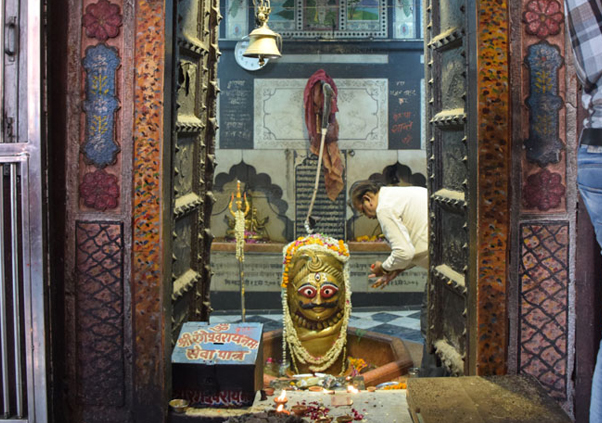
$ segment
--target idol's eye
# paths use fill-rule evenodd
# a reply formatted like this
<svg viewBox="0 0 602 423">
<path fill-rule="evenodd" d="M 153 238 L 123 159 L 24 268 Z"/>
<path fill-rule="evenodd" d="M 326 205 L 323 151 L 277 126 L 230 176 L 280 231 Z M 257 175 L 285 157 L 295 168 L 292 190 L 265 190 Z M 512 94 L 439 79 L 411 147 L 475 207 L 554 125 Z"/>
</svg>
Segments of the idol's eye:
<svg viewBox="0 0 602 423">
<path fill-rule="evenodd" d="M 326 299 L 331 297 L 335 295 L 338 291 L 338 287 L 332 284 L 326 284 L 322 285 L 320 292 L 321 297 Z"/>
<path fill-rule="evenodd" d="M 313 298 L 316 296 L 317 292 L 316 288 L 310 285 L 304 285 L 297 290 L 298 294 L 307 298 Z"/>
</svg>

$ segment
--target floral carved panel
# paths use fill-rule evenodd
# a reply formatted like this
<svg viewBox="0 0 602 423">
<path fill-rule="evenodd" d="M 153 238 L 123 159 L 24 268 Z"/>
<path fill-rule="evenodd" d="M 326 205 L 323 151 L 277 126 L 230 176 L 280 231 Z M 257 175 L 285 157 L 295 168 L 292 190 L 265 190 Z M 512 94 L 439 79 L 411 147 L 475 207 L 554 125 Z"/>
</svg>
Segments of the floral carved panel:
<svg viewBox="0 0 602 423">
<path fill-rule="evenodd" d="M 523 15 L 523 21 L 526 25 L 525 30 L 528 34 L 536 36 L 541 39 L 556 35 L 560 33 L 564 19 L 564 14 L 561 6 L 559 2 L 555 0 L 531 0 L 526 5 Z"/>
<path fill-rule="evenodd" d="M 86 99 L 83 107 L 86 114 L 86 136 L 85 141 L 81 148 L 85 161 L 99 168 L 103 168 L 115 163 L 117 153 L 121 150 L 115 140 L 115 119 L 114 114 L 119 105 L 116 95 L 116 89 L 115 78 L 117 69 L 120 65 L 120 60 L 117 50 L 102 44 L 88 48 L 82 64 L 86 70 Z"/>
<path fill-rule="evenodd" d="M 559 94 L 559 69 L 563 64 L 563 59 L 558 48 L 544 41 L 536 44 L 529 46 L 525 63 L 529 69 L 530 94 L 526 101 L 530 111 L 529 126 L 529 137 L 524 143 L 528 160 L 542 166 L 560 162 L 560 152 L 565 147 L 559 137 L 560 124 L 559 119 L 559 111 L 563 106 L 563 101 Z"/>
<path fill-rule="evenodd" d="M 102 42 L 110 38 L 114 38 L 118 36 L 122 25 L 122 20 L 121 9 L 119 5 L 112 3 L 107 0 L 101 0 L 96 3 L 90 4 L 85 8 L 86 12 L 82 19 L 82 23 L 85 29 L 87 37 L 94 38 Z"/>
</svg>

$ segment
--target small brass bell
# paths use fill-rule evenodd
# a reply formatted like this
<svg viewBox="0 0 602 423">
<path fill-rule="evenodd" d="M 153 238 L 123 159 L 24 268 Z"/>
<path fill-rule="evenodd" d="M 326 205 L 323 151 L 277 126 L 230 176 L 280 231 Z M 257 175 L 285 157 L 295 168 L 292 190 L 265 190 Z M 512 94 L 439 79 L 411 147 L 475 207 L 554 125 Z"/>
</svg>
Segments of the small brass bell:
<svg viewBox="0 0 602 423">
<path fill-rule="evenodd" d="M 263 65 L 265 59 L 276 59 L 281 57 L 280 48 L 281 50 L 282 40 L 281 35 L 273 31 L 268 27 L 267 22 L 263 22 L 261 26 L 253 30 L 249 35 L 249 44 L 243 56 L 248 57 L 259 58 L 259 63 Z"/>
</svg>

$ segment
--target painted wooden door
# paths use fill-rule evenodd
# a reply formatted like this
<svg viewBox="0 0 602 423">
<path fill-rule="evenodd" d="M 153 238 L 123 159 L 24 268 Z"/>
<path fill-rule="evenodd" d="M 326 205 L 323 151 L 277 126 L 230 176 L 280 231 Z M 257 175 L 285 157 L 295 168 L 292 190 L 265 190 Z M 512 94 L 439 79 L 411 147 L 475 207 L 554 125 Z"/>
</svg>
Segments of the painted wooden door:
<svg viewBox="0 0 602 423">
<path fill-rule="evenodd" d="M 474 33 L 469 11 L 474 10 L 467 0 L 427 0 L 425 7 L 425 54 L 427 89 L 427 150 L 430 200 L 429 204 L 430 220 L 430 273 L 428 289 L 429 311 L 427 339 L 428 347 L 434 349 L 445 367 L 454 375 L 471 374 L 467 357 L 473 335 L 470 323 L 474 309 L 474 218 L 475 214 L 474 183 L 474 133 L 471 127 L 470 109 L 475 90 L 473 81 L 468 78 L 468 70 L 472 40 L 468 34 Z"/>
<path fill-rule="evenodd" d="M 209 227 L 213 196 L 211 192 L 214 167 L 215 134 L 217 129 L 216 114 L 217 83 L 218 37 L 218 24 L 221 19 L 218 0 L 181 0 L 176 2 L 174 26 L 175 31 L 173 57 L 173 110 L 174 122 L 171 142 L 172 154 L 172 179 L 173 191 L 172 214 L 172 339 L 176 338 L 183 323 L 192 320 L 207 320 L 210 311 L 209 300 L 210 277 L 209 256 L 212 237 Z"/>
</svg>

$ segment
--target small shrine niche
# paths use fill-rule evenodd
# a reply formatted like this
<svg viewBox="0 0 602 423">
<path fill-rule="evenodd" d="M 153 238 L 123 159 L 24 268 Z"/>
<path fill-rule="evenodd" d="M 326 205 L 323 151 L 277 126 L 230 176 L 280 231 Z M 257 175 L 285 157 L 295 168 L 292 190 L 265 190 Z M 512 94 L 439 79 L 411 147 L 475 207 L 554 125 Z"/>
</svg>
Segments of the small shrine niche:
<svg viewBox="0 0 602 423">
<path fill-rule="evenodd" d="M 224 218 L 228 226 L 225 238 L 226 241 L 234 241 L 236 237 L 235 231 L 236 219 L 235 210 L 239 209 L 243 211 L 244 221 L 245 239 L 250 242 L 269 242 L 270 238 L 267 229 L 267 224 L 269 220 L 269 215 L 260 219 L 257 209 L 253 204 L 253 196 L 248 198 L 246 192 L 241 195 L 240 182 L 237 185 L 236 194 L 232 193 L 228 207 L 230 215 L 225 214 Z"/>
<path fill-rule="evenodd" d="M 293 227 L 292 221 L 285 215 L 289 206 L 282 198 L 282 188 L 272 183 L 270 176 L 264 173 L 257 174 L 254 167 L 241 162 L 230 169 L 229 173 L 222 173 L 217 175 L 214 189 L 216 200 L 213 210 L 211 225 L 212 230 L 216 237 L 216 242 L 231 242 L 235 241 L 234 228 L 235 223 L 234 214 L 237 192 L 239 188 L 245 217 L 245 238 L 247 243 L 286 243 L 292 237 Z M 240 188 L 236 185 L 240 182 Z"/>
</svg>

